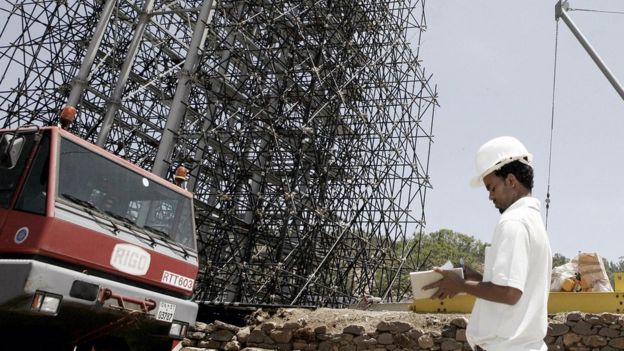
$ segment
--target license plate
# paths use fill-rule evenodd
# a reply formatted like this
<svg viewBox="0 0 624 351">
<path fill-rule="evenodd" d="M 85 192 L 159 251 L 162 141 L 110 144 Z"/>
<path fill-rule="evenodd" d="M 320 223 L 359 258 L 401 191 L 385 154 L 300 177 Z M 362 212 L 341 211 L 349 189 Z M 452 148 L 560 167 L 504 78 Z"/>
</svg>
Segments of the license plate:
<svg viewBox="0 0 624 351">
<path fill-rule="evenodd" d="M 168 322 L 172 322 L 173 320 L 176 308 L 176 305 L 174 304 L 169 303 L 165 302 L 160 302 L 159 307 L 156 314 L 156 319 L 162 321 Z"/>
</svg>

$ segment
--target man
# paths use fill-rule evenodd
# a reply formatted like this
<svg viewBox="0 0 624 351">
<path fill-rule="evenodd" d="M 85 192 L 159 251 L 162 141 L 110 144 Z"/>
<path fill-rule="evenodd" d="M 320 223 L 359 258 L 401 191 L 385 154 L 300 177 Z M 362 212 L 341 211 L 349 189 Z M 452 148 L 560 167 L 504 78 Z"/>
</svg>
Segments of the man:
<svg viewBox="0 0 624 351">
<path fill-rule="evenodd" d="M 472 182 L 473 187 L 484 184 L 494 205 L 502 214 L 496 226 L 490 247 L 486 248 L 483 276 L 470 269 L 465 270 L 465 280 L 453 273 L 435 268 L 444 277 L 439 281 L 428 285 L 424 289 L 438 288 L 432 298 L 443 299 L 463 292 L 474 295 L 476 299 L 467 329 L 467 339 L 474 350 L 506 351 L 548 350 L 543 340 L 547 331 L 547 308 L 552 260 L 549 242 L 541 216 L 539 200 L 531 196 L 533 184 L 532 156 L 520 141 L 512 137 L 499 137 L 485 143 L 477 152 L 476 164 L 478 175 Z"/>
</svg>

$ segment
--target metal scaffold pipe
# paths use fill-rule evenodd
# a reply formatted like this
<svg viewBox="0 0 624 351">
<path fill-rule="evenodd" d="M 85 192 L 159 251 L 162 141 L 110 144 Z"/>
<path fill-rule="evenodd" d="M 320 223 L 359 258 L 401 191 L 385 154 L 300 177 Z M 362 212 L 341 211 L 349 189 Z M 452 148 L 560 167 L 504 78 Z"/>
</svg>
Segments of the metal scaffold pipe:
<svg viewBox="0 0 624 351">
<path fill-rule="evenodd" d="M 165 125 L 152 170 L 153 173 L 166 178 L 168 167 L 168 161 L 172 154 L 177 133 L 186 111 L 186 105 L 190 90 L 189 83 L 194 71 L 197 69 L 199 58 L 199 52 L 206 35 L 207 26 L 209 22 L 214 0 L 205 0 L 202 4 L 201 10 L 194 29 L 188 53 L 183 67 L 180 74 L 171 108 L 167 117 Z"/>
<path fill-rule="evenodd" d="M 613 74 L 595 50 L 568 15 L 569 5 L 567 1 L 557 1 L 555 8 L 555 13 L 557 21 L 560 17 L 561 18 L 593 60 L 598 67 L 618 93 L 623 100 L 624 98 L 624 89 L 618 80 Z"/>
<path fill-rule="evenodd" d="M 120 102 L 129 76 L 136 58 L 137 52 L 141 43 L 145 29 L 150 20 L 151 12 L 154 5 L 154 0 L 147 0 L 144 4 L 134 35 L 128 49 L 127 55 L 122 67 L 114 90 L 107 103 L 106 111 L 97 140 L 97 145 L 102 147 L 105 145 L 113 125 L 115 116 L 120 106 Z"/>
<path fill-rule="evenodd" d="M 60 119 L 56 106 L 66 102 L 85 56 L 85 86 L 77 93 L 79 116 L 71 131 L 89 140 L 96 140 L 106 114 L 114 118 L 104 148 L 141 167 L 167 177 L 183 162 L 190 172 L 187 185 L 194 195 L 197 246 L 188 250 L 197 253 L 200 264 L 194 300 L 225 303 L 345 307 L 366 300 L 400 301 L 410 295 L 405 273 L 425 265 L 425 255 L 412 255 L 421 246 L 413 234 L 423 231 L 425 195 L 430 187 L 428 169 L 437 94 L 417 52 L 426 24 L 424 0 L 300 1 L 218 1 L 214 0 L 156 1 L 151 12 L 142 11 L 146 0 L 85 0 L 64 2 L 38 1 L 0 2 L 0 13 L 10 14 L 0 36 L 0 122 L 6 127 L 26 124 L 53 125 Z M 139 28 L 139 15 L 150 15 L 130 71 L 122 69 Z M 165 215 L 177 205 L 169 202 L 153 210 Z M 143 217 L 132 204 L 127 215 Z M 113 13 L 103 20 L 106 4 Z M 122 96 L 114 93 L 124 85 Z M 118 80 L 128 72 L 126 82 Z"/>
<path fill-rule="evenodd" d="M 97 53 L 107 26 L 109 22 L 115 6 L 116 0 L 108 0 L 105 4 L 102 10 L 101 15 L 92 38 L 87 49 L 86 55 L 82 62 L 78 73 L 73 80 L 69 97 L 67 101 L 67 105 L 77 107 L 84 89 L 87 85 L 89 74 Z"/>
</svg>

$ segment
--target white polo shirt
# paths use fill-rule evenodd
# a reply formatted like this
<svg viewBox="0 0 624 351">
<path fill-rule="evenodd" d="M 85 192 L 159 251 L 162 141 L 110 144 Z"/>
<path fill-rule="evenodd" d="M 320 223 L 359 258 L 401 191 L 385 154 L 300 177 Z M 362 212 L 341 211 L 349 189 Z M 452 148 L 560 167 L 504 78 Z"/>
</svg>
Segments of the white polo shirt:
<svg viewBox="0 0 624 351">
<path fill-rule="evenodd" d="M 471 316 L 467 329 L 467 340 L 473 348 L 477 345 L 488 351 L 519 351 L 548 350 L 543 340 L 547 331 L 547 309 L 552 263 L 552 256 L 548 238 L 541 216 L 539 199 L 524 196 L 511 205 L 501 216 L 494 233 L 491 246 L 486 249 L 483 281 L 516 288 L 523 292 L 521 297 L 515 305 L 502 304 L 477 298 Z"/>
</svg>

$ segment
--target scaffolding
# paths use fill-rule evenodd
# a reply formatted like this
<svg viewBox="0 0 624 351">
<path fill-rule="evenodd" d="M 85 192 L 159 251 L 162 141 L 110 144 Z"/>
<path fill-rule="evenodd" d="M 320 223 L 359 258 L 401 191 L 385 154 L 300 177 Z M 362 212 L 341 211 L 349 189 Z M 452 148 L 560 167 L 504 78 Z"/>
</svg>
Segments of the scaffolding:
<svg viewBox="0 0 624 351">
<path fill-rule="evenodd" d="M 58 113 L 65 104 L 77 106 L 79 112 L 72 132 L 146 169 L 167 178 L 180 163 L 192 170 L 188 186 L 195 196 L 201 274 L 196 283 L 196 299 L 203 301 L 340 307 L 358 302 L 364 296 L 378 296 L 389 302 L 400 301 L 410 293 L 404 283 L 398 284 L 419 264 L 412 258 L 418 244 L 404 244 L 424 229 L 425 194 L 429 187 L 428 166 L 437 93 L 419 59 L 420 36 L 425 29 L 425 0 L 261 0 L 241 1 L 193 0 L 133 0 L 25 1 L 7 0 L 0 5 L 0 81 L 0 127 L 57 124 Z"/>
</svg>

